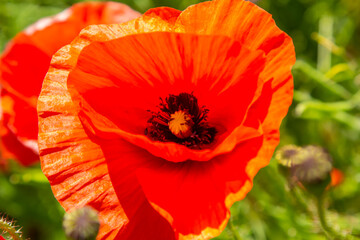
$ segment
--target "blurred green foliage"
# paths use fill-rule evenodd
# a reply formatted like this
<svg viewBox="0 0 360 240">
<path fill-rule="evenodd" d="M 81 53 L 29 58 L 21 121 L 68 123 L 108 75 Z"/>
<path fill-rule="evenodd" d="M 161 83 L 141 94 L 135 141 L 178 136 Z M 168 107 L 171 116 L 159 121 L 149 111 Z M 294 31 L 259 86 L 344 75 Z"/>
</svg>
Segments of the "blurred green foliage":
<svg viewBox="0 0 360 240">
<path fill-rule="evenodd" d="M 330 225 L 340 233 L 360 233 L 360 104 L 360 0 L 259 0 L 258 4 L 272 14 L 278 26 L 293 38 L 298 60 L 293 69 L 295 87 L 294 100 L 287 117 L 283 122 L 281 130 L 281 145 L 292 144 L 300 145 L 316 144 L 328 149 L 334 160 L 334 166 L 344 172 L 345 178 L 342 184 L 328 191 L 326 202 L 329 211 L 327 216 Z M 258 240 L 307 239 L 326 239 L 321 229 L 316 213 L 314 199 L 301 188 L 289 188 L 287 181 L 278 171 L 276 162 L 272 161 L 270 165 L 260 171 L 255 180 L 253 189 L 244 200 L 237 203 L 232 207 L 232 217 L 226 229 L 217 239 L 254 239 Z M 52 195 L 49 185 L 37 165 L 26 170 L 12 162 L 9 172 L 0 175 L 0 211 L 15 219 L 22 228 L 25 236 L 34 239 L 65 239 L 61 226 L 63 211 Z M 27 26 L 42 17 L 52 15 L 79 1 L 69 0 L 0 0 L 0 49 L 3 49 L 7 41 Z M 194 0 L 126 0 L 122 1 L 142 13 L 153 6 L 170 6 L 181 10 L 200 1 Z"/>
</svg>

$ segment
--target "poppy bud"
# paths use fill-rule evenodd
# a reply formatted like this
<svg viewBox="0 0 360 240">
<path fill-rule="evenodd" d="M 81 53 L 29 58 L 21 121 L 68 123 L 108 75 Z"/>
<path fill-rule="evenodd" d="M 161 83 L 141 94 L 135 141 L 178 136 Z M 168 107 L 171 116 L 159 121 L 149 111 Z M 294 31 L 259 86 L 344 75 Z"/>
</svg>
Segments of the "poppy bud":
<svg viewBox="0 0 360 240">
<path fill-rule="evenodd" d="M 290 168 L 295 165 L 299 163 L 299 159 L 296 156 L 298 155 L 302 148 L 294 145 L 285 145 L 277 150 L 275 154 L 275 159 L 277 160 L 278 164 L 278 168 L 279 172 L 285 176 L 287 178 L 289 178 L 291 174 L 290 173 Z"/>
<path fill-rule="evenodd" d="M 299 163 L 291 167 L 292 176 L 302 184 L 306 189 L 312 193 L 317 196 L 323 192 L 329 184 L 331 179 L 330 177 L 330 173 L 332 169 L 332 158 L 324 148 L 318 146 L 314 146 L 310 145 L 303 148 L 300 153 L 296 157 Z"/>
<path fill-rule="evenodd" d="M 299 159 L 295 157 L 298 155 L 302 148 L 294 145 L 286 145 L 276 151 L 275 158 L 281 166 L 290 167 L 297 164 Z"/>
<path fill-rule="evenodd" d="M 73 211 L 65 214 L 63 222 L 63 226 L 66 235 L 72 239 L 77 240 L 82 240 L 95 239 L 99 229 L 100 224 L 98 219 L 98 215 L 96 211 L 86 205 L 85 207 L 73 210 Z"/>
<path fill-rule="evenodd" d="M 331 157 L 324 148 L 318 146 L 314 146 L 310 145 L 303 148 L 299 154 L 298 153 L 296 157 L 298 164 L 294 164 L 292 167 L 293 175 L 300 181 L 306 183 L 313 183 L 321 181 L 326 178 L 329 174 L 332 168 L 332 159 Z"/>
</svg>

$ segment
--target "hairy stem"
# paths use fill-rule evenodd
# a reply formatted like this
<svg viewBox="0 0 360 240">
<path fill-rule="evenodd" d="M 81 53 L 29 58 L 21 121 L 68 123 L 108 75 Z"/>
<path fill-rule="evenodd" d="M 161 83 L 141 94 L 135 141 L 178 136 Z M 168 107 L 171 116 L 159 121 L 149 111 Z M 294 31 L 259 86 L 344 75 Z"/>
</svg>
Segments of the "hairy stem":
<svg viewBox="0 0 360 240">
<path fill-rule="evenodd" d="M 3 233 L 7 233 L 11 238 L 13 240 L 22 240 L 21 233 L 19 230 L 17 230 L 15 226 L 13 226 L 12 222 L 8 222 L 6 218 L 2 217 L 0 219 L 0 229 Z"/>
<path fill-rule="evenodd" d="M 317 198 L 317 207 L 318 215 L 320 222 L 322 228 L 324 232 L 328 239 L 340 240 L 345 239 L 350 239 L 346 237 L 339 234 L 333 229 L 329 226 L 327 221 L 326 218 L 326 211 L 324 207 L 324 194 L 323 194 Z"/>
</svg>

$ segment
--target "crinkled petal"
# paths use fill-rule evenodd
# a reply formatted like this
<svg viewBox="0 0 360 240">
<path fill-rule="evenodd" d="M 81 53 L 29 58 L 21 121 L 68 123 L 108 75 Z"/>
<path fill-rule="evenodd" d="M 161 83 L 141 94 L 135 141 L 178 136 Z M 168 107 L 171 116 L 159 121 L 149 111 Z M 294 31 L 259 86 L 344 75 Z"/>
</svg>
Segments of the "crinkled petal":
<svg viewBox="0 0 360 240">
<path fill-rule="evenodd" d="M 103 25 L 91 26 L 86 29 L 69 45 L 64 47 L 53 56 L 50 68 L 45 78 L 38 102 L 39 132 L 39 147 L 42 170 L 49 180 L 54 194 L 60 203 L 67 211 L 76 208 L 88 205 L 99 211 L 99 216 L 101 224 L 97 239 L 117 239 L 121 236 L 127 236 L 121 239 L 137 239 L 138 226 L 134 226 L 138 218 L 150 225 L 143 229 L 162 229 L 170 225 L 154 211 L 150 205 L 140 198 L 140 204 L 135 204 L 133 211 L 145 214 L 134 216 L 125 212 L 117 197 L 110 179 L 106 162 L 102 151 L 98 144 L 90 140 L 78 117 L 78 110 L 73 103 L 67 87 L 67 79 L 70 71 L 76 64 L 80 50 L 92 42 L 100 39 L 105 41 L 126 32 L 130 25 L 137 25 L 137 31 L 146 31 L 150 25 L 149 21 L 153 22 L 151 18 L 146 19 L 140 18 L 122 26 L 118 24 L 114 25 Z M 152 225 L 151 219 L 156 215 L 159 220 Z M 129 223 L 129 219 L 135 219 L 136 221 Z M 136 207 L 142 208 L 138 212 Z M 133 227 L 136 231 L 131 230 Z M 108 31 L 110 29 L 115 31 Z"/>
<path fill-rule="evenodd" d="M 144 16 L 148 16 L 154 18 L 159 18 L 170 23 L 171 24 L 175 24 L 176 21 L 178 17 L 181 13 L 181 11 L 179 10 L 168 7 L 157 7 L 159 8 L 155 8 L 147 10 L 144 14 Z"/>
<path fill-rule="evenodd" d="M 67 66 L 61 64 L 65 58 L 69 57 L 69 47 L 67 46 L 60 50 L 54 57 L 50 68 L 43 85 L 43 89 L 38 101 L 39 123 L 39 146 L 42 169 L 44 173 L 48 178 L 55 196 L 66 211 L 88 205 L 99 211 L 99 216 L 101 224 L 98 239 L 114 239 L 120 228 L 124 226 L 128 221 L 118 201 L 114 191 L 108 174 L 107 167 L 101 151 L 96 144 L 89 140 L 77 116 L 77 112 L 72 103 L 70 95 L 67 90 L 66 84 L 68 73 Z"/>
<path fill-rule="evenodd" d="M 261 136 L 239 144 L 232 153 L 218 156 L 207 162 L 200 162 L 190 161 L 179 163 L 171 163 L 159 158 L 153 158 L 145 153 L 132 154 L 131 160 L 132 164 L 139 163 L 136 173 L 143 190 L 147 198 L 155 209 L 170 222 L 173 228 L 179 235 L 179 239 L 208 239 L 219 235 L 224 228 L 230 215 L 229 208 L 226 204 L 227 195 L 236 193 L 241 189 L 247 186 L 248 177 L 245 172 L 247 164 L 257 153 L 263 141 Z M 117 174 L 116 169 L 122 168 L 116 163 L 112 164 L 110 161 L 109 165 L 110 171 L 110 175 Z"/>
</svg>

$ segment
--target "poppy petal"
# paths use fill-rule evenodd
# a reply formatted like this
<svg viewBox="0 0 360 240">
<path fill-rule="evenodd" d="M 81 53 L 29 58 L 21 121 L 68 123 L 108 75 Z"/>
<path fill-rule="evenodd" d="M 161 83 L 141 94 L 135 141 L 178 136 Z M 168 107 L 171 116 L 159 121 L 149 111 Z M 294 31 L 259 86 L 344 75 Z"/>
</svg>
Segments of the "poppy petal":
<svg viewBox="0 0 360 240">
<path fill-rule="evenodd" d="M 290 69 L 293 63 L 292 57 L 293 58 L 295 54 L 290 50 L 294 54 L 293 56 L 289 55 L 284 57 L 281 53 L 278 54 L 288 60 L 288 62 L 284 61 L 283 67 L 278 72 L 277 81 L 281 82 L 274 86 L 275 79 L 273 78 L 266 82 L 263 87 L 259 97 L 251 106 L 248 112 L 244 125 L 253 125 L 253 122 L 257 120 L 261 122 L 264 138 L 264 142 L 256 157 L 249 162 L 246 168 L 246 173 L 249 178 L 246 184 L 244 184 L 244 188 L 240 189 L 237 193 L 231 194 L 227 197 L 227 201 L 230 206 L 235 202 L 243 198 L 243 195 L 247 193 L 252 188 L 245 187 L 253 184 L 252 181 L 258 171 L 269 163 L 276 147 L 280 140 L 279 128 L 282 120 L 285 116 L 292 101 L 293 82 Z"/>
<path fill-rule="evenodd" d="M 0 80 L 4 88 L 20 97 L 27 98 L 39 95 L 42 81 L 48 68 L 50 62 L 51 56 L 46 54 L 40 49 L 32 44 L 30 38 L 26 35 L 20 32 L 7 46 L 0 60 L 1 61 L 0 70 Z M 36 61 L 34 61 L 34 56 L 36 56 Z"/>
<path fill-rule="evenodd" d="M 157 7 L 159 8 L 155 8 L 147 10 L 144 14 L 144 16 L 148 16 L 154 18 L 158 17 L 170 23 L 171 24 L 175 24 L 176 21 L 178 17 L 181 13 L 181 11 L 179 10 L 168 7 Z"/>
<path fill-rule="evenodd" d="M 2 158 L 7 159 L 16 159 L 25 166 L 30 165 L 39 160 L 37 143 L 33 139 L 37 139 L 37 116 L 36 109 L 23 100 L 11 94 L 4 89 L 1 90 L 1 104 L 0 109 L 2 110 L 1 126 L 0 134 L 1 140 L 0 147 Z M 18 113 L 18 118 L 14 118 L 15 112 Z M 22 119 L 27 119 L 27 121 L 22 121 Z"/>
<path fill-rule="evenodd" d="M 291 74 L 291 68 L 295 62 L 295 56 L 294 47 L 290 38 L 286 37 L 280 47 L 273 50 L 267 55 L 268 62 L 261 76 L 268 77 L 257 100 L 250 106 L 245 124 L 252 122 L 257 118 L 261 123 L 264 134 L 265 143 L 259 152 L 259 156 L 249 163 L 247 172 L 252 180 L 260 168 L 267 165 L 271 158 L 275 149 L 279 142 L 280 138 L 279 128 L 283 118 L 285 117 L 292 102 L 293 90 L 293 78 Z M 267 158 L 267 162 L 263 160 Z"/>
<path fill-rule="evenodd" d="M 235 39 L 241 43 L 252 49 L 260 49 L 264 50 L 266 54 L 273 49 L 279 42 L 273 39 L 285 34 L 276 25 L 270 14 L 256 5 L 248 1 L 242 0 L 214 0 L 212 1 L 206 2 L 190 6 L 181 13 L 176 22 L 176 28 L 184 32 L 203 34 L 215 34 L 227 36 Z"/>
<path fill-rule="evenodd" d="M 28 139 L 32 139 L 32 140 L 37 138 L 38 131 L 37 126 L 37 112 L 32 103 L 29 104 L 28 102 L 12 94 L 5 89 L 1 90 L 1 103 L 3 111 L 3 123 L 8 127 L 12 129 L 12 130 L 18 137 Z M 13 117 L 16 115 L 18 117 Z"/>
<path fill-rule="evenodd" d="M 20 140 L 18 137 L 8 126 L 2 123 L 0 134 L 1 137 L 0 148 L 1 157 L 5 163 L 5 159 L 16 159 L 25 166 L 31 165 L 39 160 L 37 148 L 37 145 L 35 141 L 28 141 Z"/>
<path fill-rule="evenodd" d="M 190 161 L 179 163 L 173 163 L 167 162 L 161 159 L 155 159 L 147 160 L 149 164 L 144 164 L 140 165 L 136 172 L 139 181 L 146 196 L 156 210 L 171 223 L 176 232 L 179 233 L 180 239 L 206 239 L 217 236 L 223 230 L 230 215 L 227 196 L 236 193 L 248 185 L 244 185 L 249 180 L 245 171 L 248 162 L 256 155 L 262 143 L 262 136 L 239 144 L 229 155 L 226 154 L 218 156 L 207 162 L 198 162 Z M 109 167 L 115 174 L 116 164 L 109 163 Z M 145 157 L 145 153 L 134 156 L 137 158 Z M 151 158 L 146 155 L 146 159 Z"/>
<path fill-rule="evenodd" d="M 291 38 L 277 27 L 271 15 L 256 5 L 248 1 L 240 0 L 215 0 L 194 5 L 184 10 L 178 18 L 175 27 L 176 31 L 203 34 L 218 34 L 228 36 L 235 39 L 250 49 L 259 49 L 264 51 L 267 61 L 262 76 L 265 82 L 271 80 L 274 87 L 286 81 L 290 83 L 289 76 L 291 76 L 290 69 L 295 61 L 295 56 L 294 47 Z M 275 125 L 283 118 L 277 118 Z"/>
<path fill-rule="evenodd" d="M 107 166 L 102 151 L 97 144 L 89 139 L 78 117 L 78 110 L 73 103 L 67 88 L 67 80 L 69 73 L 77 61 L 79 51 L 91 42 L 99 39 L 108 40 L 115 36 L 114 32 L 126 32 L 128 25 L 115 24 L 117 25 L 104 25 L 90 26 L 83 30 L 79 37 L 74 40 L 71 45 L 65 46 L 53 56 L 49 71 L 44 80 L 43 88 L 38 101 L 39 133 L 39 145 L 42 170 L 49 180 L 54 194 L 60 203 L 67 211 L 87 205 L 91 206 L 98 211 L 101 224 L 97 239 L 116 239 L 123 234 L 128 239 L 137 239 L 135 233 L 141 231 L 134 227 L 134 223 L 127 225 L 129 221 L 117 197 L 109 177 Z M 160 224 L 160 229 L 170 225 L 163 221 L 147 202 L 140 202 L 139 206 L 145 214 L 141 217 L 151 219 L 154 215 L 161 219 L 154 224 Z M 138 25 L 137 31 L 148 30 L 148 19 L 140 18 L 127 24 Z M 149 225 L 147 229 L 158 229 L 157 225 Z M 114 30 L 110 33 L 106 31 L 112 28 Z"/>
<path fill-rule="evenodd" d="M 141 146 L 156 155 L 176 162 L 190 159 L 194 160 L 205 161 L 216 155 L 231 151 L 239 141 L 244 140 L 238 136 L 248 105 L 253 101 L 254 94 L 261 83 L 259 75 L 265 63 L 262 57 L 262 51 L 251 52 L 225 37 L 215 36 L 200 36 L 184 34 L 166 33 L 149 33 L 133 35 L 106 42 L 89 44 L 80 54 L 77 66 L 70 74 L 68 84 L 74 100 L 80 105 L 82 119 L 89 128 L 101 132 L 109 138 L 114 137 L 118 134 L 136 145 Z M 202 151 L 195 151 L 182 146 L 175 147 L 170 143 L 151 142 L 148 138 L 144 137 L 147 121 L 151 116 L 147 110 L 152 109 L 159 103 L 158 97 L 176 94 L 187 91 L 193 92 L 198 97 L 200 104 L 205 104 L 210 110 L 209 123 L 225 128 L 225 134 L 219 138 L 215 151 L 207 149 Z M 113 59 L 105 66 L 101 63 L 107 59 Z M 207 59 L 206 66 L 200 63 L 203 58 Z M 212 115 L 219 117 L 213 119 Z M 239 106 L 238 102 L 244 103 Z"/>
<path fill-rule="evenodd" d="M 291 72 L 291 68 L 295 62 L 295 53 L 293 44 L 291 38 L 278 28 L 275 23 L 270 14 L 254 4 L 248 1 L 240 0 L 215 0 L 194 5 L 184 10 L 178 18 L 175 27 L 176 31 L 204 34 L 221 34 L 235 39 L 250 49 L 260 49 L 264 51 L 266 59 L 265 67 L 260 76 L 265 82 L 263 88 L 258 88 L 254 101 L 247 114 L 247 119 L 244 125 L 257 120 L 261 122 L 265 142 L 259 152 L 258 156 L 251 161 L 247 167 L 247 173 L 251 182 L 259 169 L 267 165 L 279 140 L 279 127 L 282 120 L 285 116 L 292 101 L 293 84 Z M 236 201 L 236 193 L 232 198 Z M 243 191 L 240 189 L 239 194 L 241 195 Z"/>
<path fill-rule="evenodd" d="M 89 135 L 89 137 L 98 143 L 102 150 L 106 159 L 111 179 L 120 203 L 129 219 L 129 225 L 118 234 L 119 239 L 144 239 L 175 240 L 175 234 L 168 221 L 158 214 L 149 203 L 136 177 L 136 170 L 143 165 L 148 165 L 152 158 L 148 158 L 149 153 L 121 139 L 115 140 L 107 140 L 99 139 L 95 136 Z"/>
<path fill-rule="evenodd" d="M 68 56 L 68 47 L 64 47 L 53 57 L 52 64 L 44 81 L 44 89 L 41 94 L 38 101 L 39 119 L 39 145 L 42 168 L 43 172 L 48 178 L 55 196 L 64 208 L 68 211 L 74 208 L 79 208 L 85 205 L 89 205 L 99 211 L 99 216 L 101 224 L 98 239 L 114 239 L 119 229 L 126 224 L 127 219 L 118 201 L 109 178 L 106 164 L 101 152 L 96 145 L 89 140 L 80 123 L 66 86 L 66 82 L 68 71 L 64 68 L 59 67 L 60 63 L 63 62 L 63 56 Z M 84 165 L 84 157 L 86 160 Z M 113 211 L 117 213 L 113 215 Z"/>
</svg>

